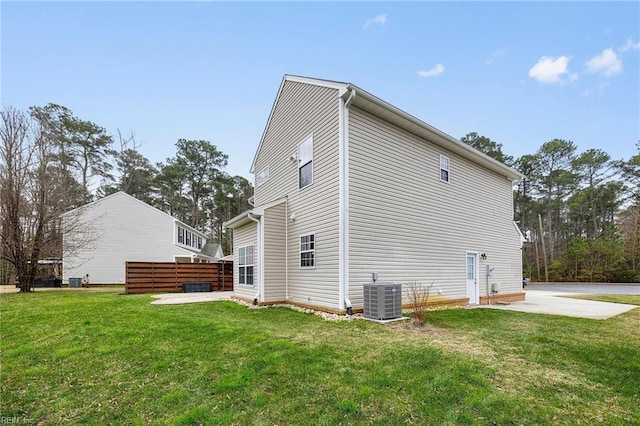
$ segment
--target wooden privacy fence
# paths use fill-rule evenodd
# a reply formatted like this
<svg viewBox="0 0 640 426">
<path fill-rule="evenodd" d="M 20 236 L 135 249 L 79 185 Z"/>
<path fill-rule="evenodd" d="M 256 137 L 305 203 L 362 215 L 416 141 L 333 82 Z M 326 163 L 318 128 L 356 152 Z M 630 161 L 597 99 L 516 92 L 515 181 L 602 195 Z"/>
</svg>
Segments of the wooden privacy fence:
<svg viewBox="0 0 640 426">
<path fill-rule="evenodd" d="M 210 282 L 213 291 L 233 291 L 233 264 L 229 262 L 221 263 L 182 263 L 160 262 L 126 262 L 126 277 L 125 290 L 126 294 L 137 293 L 164 292 L 181 292 L 183 283 L 190 281 Z"/>
</svg>

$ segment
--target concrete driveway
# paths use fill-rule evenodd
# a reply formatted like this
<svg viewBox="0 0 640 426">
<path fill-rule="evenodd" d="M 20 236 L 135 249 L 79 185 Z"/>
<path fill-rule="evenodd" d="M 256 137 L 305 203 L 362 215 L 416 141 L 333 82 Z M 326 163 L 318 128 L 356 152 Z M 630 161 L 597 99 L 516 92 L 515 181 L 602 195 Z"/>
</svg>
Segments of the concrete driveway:
<svg viewBox="0 0 640 426">
<path fill-rule="evenodd" d="M 581 294 L 640 294 L 640 286 L 578 285 L 529 285 L 526 290 L 526 297 L 524 301 L 513 302 L 507 305 L 500 305 L 482 306 L 491 309 L 498 309 L 522 312 L 566 316 L 593 319 L 607 319 L 640 307 L 633 305 L 574 299 L 566 296 Z M 558 288 L 570 291 L 557 291 Z"/>
<path fill-rule="evenodd" d="M 562 283 L 560 284 L 529 284 L 526 288 L 526 290 L 546 291 L 557 292 L 563 292 L 575 294 L 615 294 L 640 295 L 640 284 L 595 284 L 573 283 Z"/>
</svg>

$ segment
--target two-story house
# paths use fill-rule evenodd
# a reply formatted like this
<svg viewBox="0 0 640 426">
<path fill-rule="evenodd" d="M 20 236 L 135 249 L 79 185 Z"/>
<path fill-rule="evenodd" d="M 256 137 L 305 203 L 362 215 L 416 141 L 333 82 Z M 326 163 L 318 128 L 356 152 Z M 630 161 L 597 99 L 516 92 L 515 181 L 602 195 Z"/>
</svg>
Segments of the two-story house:
<svg viewBox="0 0 640 426">
<path fill-rule="evenodd" d="M 352 84 L 287 75 L 283 79 L 254 158 L 251 170 L 255 179 L 254 208 L 228 221 L 225 226 L 234 230 L 234 293 L 237 297 L 258 303 L 284 302 L 339 313 L 363 308 L 363 284 L 371 282 L 374 272 L 379 281 L 401 283 L 416 282 L 431 286 L 431 301 L 455 304 L 479 304 L 501 300 L 523 300 L 521 264 L 522 235 L 513 220 L 512 184 L 522 176 L 516 171 Z M 493 268 L 491 276 L 486 273 L 488 264 Z"/>
<path fill-rule="evenodd" d="M 171 216 L 123 192 L 118 192 L 64 214 L 62 220 L 74 220 L 83 223 L 82 232 L 73 232 L 63 235 L 63 281 L 67 283 L 69 278 L 86 278 L 92 284 L 123 284 L 125 280 L 125 262 L 130 261 L 161 262 L 216 262 L 222 255 L 219 246 L 208 242 L 205 235 Z"/>
</svg>

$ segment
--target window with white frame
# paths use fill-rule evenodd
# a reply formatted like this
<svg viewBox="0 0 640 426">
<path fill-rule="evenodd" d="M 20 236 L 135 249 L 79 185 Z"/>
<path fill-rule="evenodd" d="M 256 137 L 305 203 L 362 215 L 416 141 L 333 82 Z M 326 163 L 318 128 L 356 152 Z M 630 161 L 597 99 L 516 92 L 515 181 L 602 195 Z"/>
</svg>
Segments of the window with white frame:
<svg viewBox="0 0 640 426">
<path fill-rule="evenodd" d="M 269 166 L 266 166 L 256 175 L 255 180 L 255 186 L 258 187 L 265 183 L 269 180 Z"/>
<path fill-rule="evenodd" d="M 310 269 L 315 268 L 315 234 L 309 234 L 300 236 L 300 268 L 305 269 Z"/>
<path fill-rule="evenodd" d="M 450 162 L 448 157 L 441 155 L 440 158 L 440 180 L 444 182 L 449 182 L 450 168 Z"/>
<path fill-rule="evenodd" d="M 313 183 L 313 136 L 310 136 L 298 145 L 298 165 L 299 185 L 299 189 L 309 186 Z"/>
<path fill-rule="evenodd" d="M 182 245 L 196 249 L 201 250 L 206 241 L 202 236 L 200 236 L 194 232 L 190 231 L 185 228 L 181 226 L 177 226 L 177 243 Z"/>
<path fill-rule="evenodd" d="M 254 266 L 254 262 L 253 245 L 243 246 L 238 249 L 238 254 L 239 284 L 249 285 L 253 285 L 254 281 L 254 275 L 253 270 Z"/>
</svg>

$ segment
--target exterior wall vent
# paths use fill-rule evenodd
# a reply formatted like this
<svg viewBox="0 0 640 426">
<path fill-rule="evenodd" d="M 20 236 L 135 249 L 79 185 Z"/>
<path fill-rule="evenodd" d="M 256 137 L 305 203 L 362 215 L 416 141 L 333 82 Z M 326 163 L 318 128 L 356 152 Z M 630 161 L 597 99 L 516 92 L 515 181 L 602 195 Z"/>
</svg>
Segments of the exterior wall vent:
<svg viewBox="0 0 640 426">
<path fill-rule="evenodd" d="M 363 294 L 364 298 L 364 316 L 371 319 L 382 320 L 396 319 L 402 317 L 402 297 L 401 284 L 397 284 L 386 282 L 378 282 L 374 283 L 368 283 L 364 284 Z"/>
</svg>

